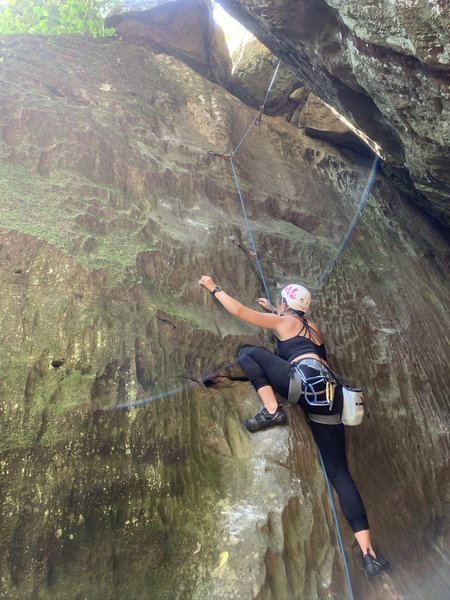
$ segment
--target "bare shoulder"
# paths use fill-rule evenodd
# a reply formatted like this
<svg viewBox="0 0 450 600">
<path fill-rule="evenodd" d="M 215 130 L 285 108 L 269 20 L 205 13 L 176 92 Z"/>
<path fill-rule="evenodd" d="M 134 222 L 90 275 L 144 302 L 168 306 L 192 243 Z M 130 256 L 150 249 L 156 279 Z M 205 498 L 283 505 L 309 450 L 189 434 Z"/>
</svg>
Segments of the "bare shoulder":
<svg viewBox="0 0 450 600">
<path fill-rule="evenodd" d="M 296 317 L 289 315 L 285 315 L 280 322 L 276 332 L 279 339 L 284 340 L 293 337 L 299 333 L 299 328 L 301 327 L 301 323 Z"/>
<path fill-rule="evenodd" d="M 323 343 L 324 337 L 319 326 L 316 323 L 316 322 L 311 319 L 308 318 L 307 320 L 310 331 L 311 334 L 317 338 L 322 343 Z"/>
</svg>

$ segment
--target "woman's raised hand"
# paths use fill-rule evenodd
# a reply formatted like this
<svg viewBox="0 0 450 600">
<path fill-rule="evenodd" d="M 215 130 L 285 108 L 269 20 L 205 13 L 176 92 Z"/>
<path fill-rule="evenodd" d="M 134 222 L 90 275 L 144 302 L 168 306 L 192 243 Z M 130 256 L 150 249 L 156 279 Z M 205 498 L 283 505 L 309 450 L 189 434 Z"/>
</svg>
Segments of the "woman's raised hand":
<svg viewBox="0 0 450 600">
<path fill-rule="evenodd" d="M 269 300 L 265 298 L 259 298 L 258 297 L 257 302 L 265 311 L 270 312 L 272 311 L 271 306 Z"/>
<path fill-rule="evenodd" d="M 198 283 L 204 287 L 209 291 L 213 291 L 216 286 L 215 282 L 213 280 L 210 276 L 202 276 L 199 281 Z"/>
</svg>

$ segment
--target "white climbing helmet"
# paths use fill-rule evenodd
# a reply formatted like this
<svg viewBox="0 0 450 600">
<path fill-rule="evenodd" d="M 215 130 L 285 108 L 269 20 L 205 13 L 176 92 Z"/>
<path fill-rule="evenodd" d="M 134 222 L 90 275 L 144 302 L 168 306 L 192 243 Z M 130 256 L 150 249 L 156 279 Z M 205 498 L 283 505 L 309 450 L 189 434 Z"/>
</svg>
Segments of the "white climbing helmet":
<svg viewBox="0 0 450 600">
<path fill-rule="evenodd" d="M 306 313 L 310 307 L 311 299 L 311 295 L 309 291 L 303 286 L 299 284 L 290 284 L 284 288 L 281 292 L 281 297 L 287 304 L 291 308 L 295 310 L 301 311 Z"/>
</svg>

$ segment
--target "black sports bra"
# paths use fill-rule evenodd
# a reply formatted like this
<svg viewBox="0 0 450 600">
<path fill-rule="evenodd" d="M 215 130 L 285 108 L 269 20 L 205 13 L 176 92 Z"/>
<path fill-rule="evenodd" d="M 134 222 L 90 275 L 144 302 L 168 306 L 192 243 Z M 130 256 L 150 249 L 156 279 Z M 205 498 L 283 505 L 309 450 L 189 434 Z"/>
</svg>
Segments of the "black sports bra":
<svg viewBox="0 0 450 600">
<path fill-rule="evenodd" d="M 277 355 L 290 362 L 295 358 L 304 354 L 314 353 L 324 360 L 327 361 L 327 356 L 324 343 L 320 344 L 317 344 L 303 334 L 307 333 L 318 341 L 321 341 L 321 336 L 314 328 L 310 326 L 306 318 L 302 319 L 302 326 L 298 334 L 295 336 L 286 340 L 277 340 L 276 349 L 277 347 Z"/>
</svg>

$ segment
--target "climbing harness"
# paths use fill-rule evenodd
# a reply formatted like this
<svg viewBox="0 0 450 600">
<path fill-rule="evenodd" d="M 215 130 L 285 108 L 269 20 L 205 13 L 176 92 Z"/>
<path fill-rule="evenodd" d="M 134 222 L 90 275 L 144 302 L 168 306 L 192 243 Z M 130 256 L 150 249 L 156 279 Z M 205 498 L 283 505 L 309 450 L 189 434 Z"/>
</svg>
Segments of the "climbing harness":
<svg viewBox="0 0 450 600">
<path fill-rule="evenodd" d="M 290 376 L 288 399 L 288 404 L 296 404 L 303 398 L 308 405 L 312 407 L 319 407 L 328 406 L 331 412 L 333 405 L 335 387 L 339 383 L 329 368 L 316 359 L 306 358 L 292 365 Z M 302 366 L 308 366 L 317 371 L 318 375 L 305 376 Z"/>
<path fill-rule="evenodd" d="M 343 404 L 341 414 L 328 415 L 324 414 L 319 415 L 307 411 L 307 417 L 314 422 L 330 425 L 334 425 L 342 423 L 347 426 L 357 426 L 361 423 L 365 413 L 361 389 L 348 386 L 340 383 L 333 371 L 315 359 L 307 358 L 294 364 L 290 372 L 290 377 L 288 397 L 288 404 L 295 405 L 303 398 L 307 405 L 314 408 L 328 406 L 330 411 L 332 410 L 335 391 L 338 385 L 342 390 Z M 306 376 L 302 369 L 302 365 L 312 367 L 318 371 L 318 375 Z"/>
</svg>

